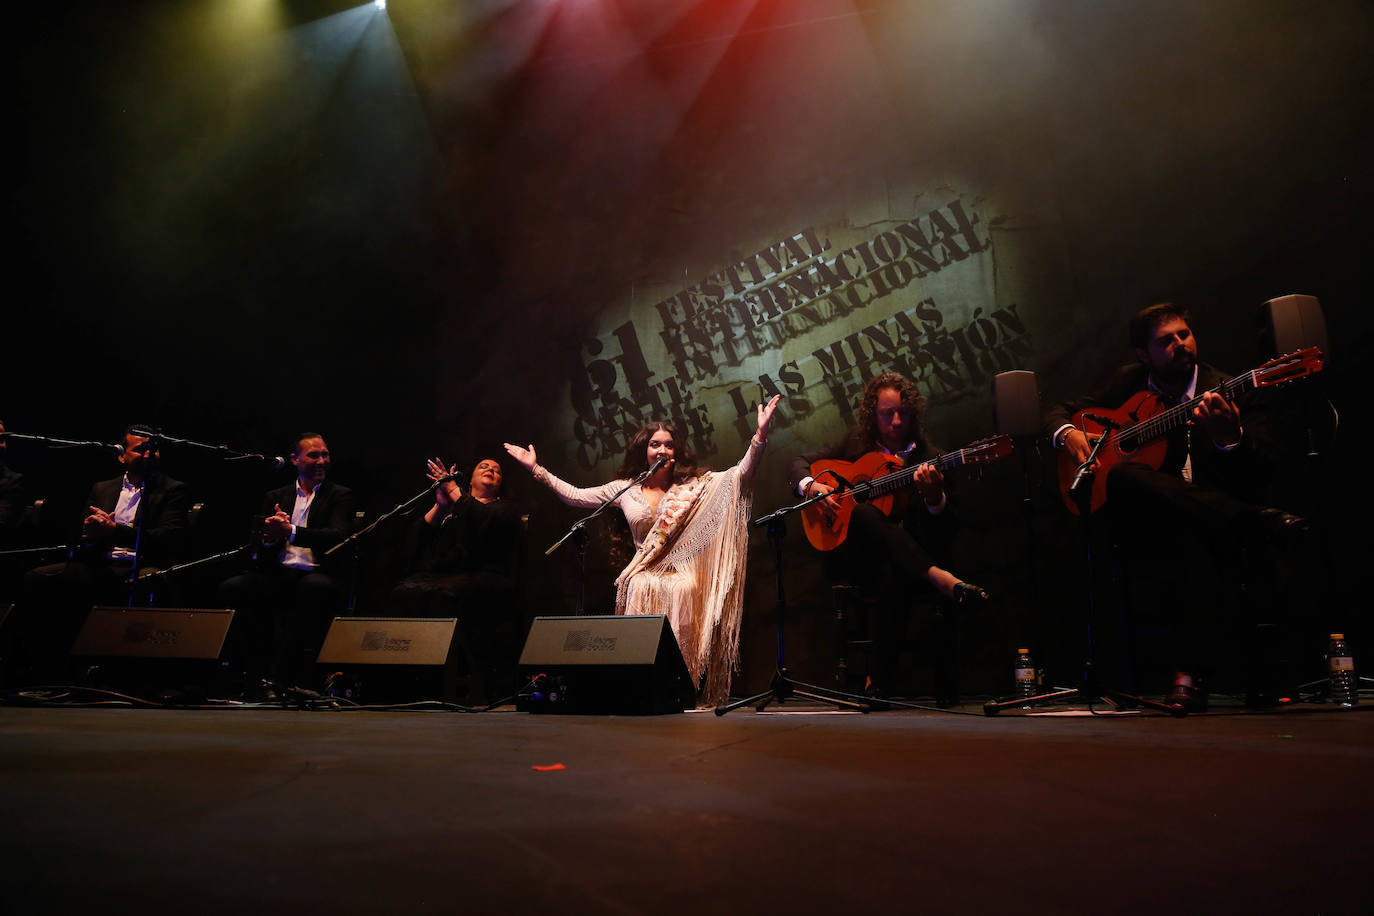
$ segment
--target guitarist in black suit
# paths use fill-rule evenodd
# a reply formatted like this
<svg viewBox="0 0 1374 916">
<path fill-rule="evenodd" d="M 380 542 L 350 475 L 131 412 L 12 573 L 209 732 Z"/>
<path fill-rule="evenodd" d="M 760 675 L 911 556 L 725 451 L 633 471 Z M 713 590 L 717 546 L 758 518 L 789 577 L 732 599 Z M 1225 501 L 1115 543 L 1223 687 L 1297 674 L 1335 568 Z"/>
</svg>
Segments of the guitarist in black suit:
<svg viewBox="0 0 1374 916">
<path fill-rule="evenodd" d="M 947 496 L 942 474 L 934 467 L 924 466 L 915 471 L 916 498 L 894 504 L 890 517 L 869 503 L 853 508 L 845 541 L 840 547 L 849 580 L 875 598 L 874 654 L 869 692 L 882 696 L 895 669 L 913 593 L 928 587 L 960 604 L 985 602 L 988 596 L 981 588 L 963 581 L 946 569 L 958 523 Z M 878 374 L 867 384 L 858 410 L 858 423 L 833 445 L 794 458 L 789 467 L 789 482 L 799 496 L 808 497 L 836 490 L 836 483 L 812 477 L 811 465 L 826 458 L 853 461 L 873 451 L 891 455 L 898 464 L 914 464 L 939 454 L 927 440 L 920 420 L 925 402 L 913 382 L 897 372 Z"/>
<path fill-rule="evenodd" d="M 319 648 L 331 620 L 346 608 L 346 592 L 336 563 L 324 557 L 324 552 L 351 535 L 355 515 L 352 491 L 326 479 L 332 458 L 324 439 L 319 433 L 308 432 L 298 435 L 290 459 L 297 472 L 295 482 L 266 493 L 254 522 L 255 567 L 220 584 L 220 598 L 224 605 L 237 611 L 232 645 L 249 676 L 255 680 L 266 671 L 283 686 L 302 681 L 309 670 L 308 653 Z"/>
<path fill-rule="evenodd" d="M 1165 461 L 1157 471 L 1129 461 L 1118 466 L 1121 473 L 1109 475 L 1109 488 L 1145 485 L 1164 491 L 1185 512 L 1201 504 L 1202 521 L 1210 522 L 1218 511 L 1230 513 L 1244 511 L 1234 500 L 1254 500 L 1262 483 L 1264 419 L 1253 398 L 1243 398 L 1234 404 L 1212 390 L 1231 377 L 1198 359 L 1197 343 L 1184 310 L 1169 302 L 1142 309 L 1131 321 L 1129 338 L 1138 362 L 1120 368 L 1108 383 L 1091 395 L 1056 405 L 1048 414 L 1055 447 L 1065 451 L 1074 464 L 1081 464 L 1089 454 L 1091 442 L 1071 421 L 1077 411 L 1094 408 L 1117 409 L 1138 392 L 1152 391 L 1167 407 L 1202 395 L 1193 413 L 1193 423 L 1171 432 Z M 1230 501 L 1211 496 L 1216 490 L 1236 498 Z"/>
<path fill-rule="evenodd" d="M 1214 608 L 1226 604 L 1226 580 L 1218 571 L 1234 567 L 1241 558 L 1233 548 L 1245 547 L 1274 529 L 1302 529 L 1304 520 L 1260 505 L 1267 476 L 1267 431 L 1263 412 L 1255 397 L 1238 397 L 1234 403 L 1213 390 L 1230 377 L 1198 358 L 1198 347 L 1185 310 L 1170 302 L 1144 308 L 1130 321 L 1129 340 L 1138 362 L 1118 369 L 1110 381 L 1094 394 L 1059 404 L 1047 412 L 1047 430 L 1052 431 L 1053 443 L 1075 466 L 1087 460 L 1092 442 L 1071 420 L 1076 412 L 1098 408 L 1114 411 L 1136 395 L 1150 391 L 1166 408 L 1198 398 L 1190 422 L 1171 431 L 1160 467 L 1126 459 L 1112 466 L 1106 476 L 1107 507 L 1114 536 L 1124 549 L 1135 578 L 1147 579 L 1167 594 L 1163 602 L 1175 616 L 1175 677 L 1165 701 L 1190 711 L 1205 709 L 1206 694 L 1200 681 Z M 1162 576 L 1158 560 L 1164 551 L 1175 560 Z"/>
</svg>

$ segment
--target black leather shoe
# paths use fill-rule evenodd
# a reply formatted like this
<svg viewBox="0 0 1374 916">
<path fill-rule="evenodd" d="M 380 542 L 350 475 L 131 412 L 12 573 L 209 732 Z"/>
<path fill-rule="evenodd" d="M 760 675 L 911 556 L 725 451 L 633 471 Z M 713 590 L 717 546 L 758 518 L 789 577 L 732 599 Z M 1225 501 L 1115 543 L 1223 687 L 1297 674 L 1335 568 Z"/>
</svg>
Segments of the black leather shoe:
<svg viewBox="0 0 1374 916">
<path fill-rule="evenodd" d="M 1276 508 L 1271 507 L 1261 510 L 1260 515 L 1262 526 L 1270 542 L 1279 548 L 1291 548 L 1303 544 L 1312 530 L 1311 522 L 1307 519 Z"/>
<path fill-rule="evenodd" d="M 987 603 L 991 598 L 985 590 L 969 582 L 961 581 L 952 586 L 952 599 L 956 605 L 968 608 L 978 607 Z"/>
<path fill-rule="evenodd" d="M 1174 709 L 1175 713 L 1181 715 L 1206 712 L 1208 707 L 1208 693 L 1199 679 L 1181 671 L 1176 676 L 1164 699 L 1164 703 Z"/>
</svg>

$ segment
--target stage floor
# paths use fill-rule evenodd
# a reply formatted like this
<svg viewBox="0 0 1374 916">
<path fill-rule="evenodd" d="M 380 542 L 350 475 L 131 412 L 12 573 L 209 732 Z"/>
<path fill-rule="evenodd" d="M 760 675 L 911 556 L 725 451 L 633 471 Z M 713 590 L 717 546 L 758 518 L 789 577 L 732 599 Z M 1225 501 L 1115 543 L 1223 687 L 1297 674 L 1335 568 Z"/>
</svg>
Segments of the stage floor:
<svg viewBox="0 0 1374 916">
<path fill-rule="evenodd" d="M 1374 715 L 1315 706 L 1187 717 L 1039 715 L 891 711 L 864 715 L 790 704 L 770 712 L 694 713 L 656 717 L 568 717 L 500 711 L 478 715 L 430 712 L 0 708 L 4 913 L 55 913 L 93 906 L 106 913 L 761 913 L 996 912 L 1009 913 L 1349 913 L 1369 911 Z"/>
</svg>

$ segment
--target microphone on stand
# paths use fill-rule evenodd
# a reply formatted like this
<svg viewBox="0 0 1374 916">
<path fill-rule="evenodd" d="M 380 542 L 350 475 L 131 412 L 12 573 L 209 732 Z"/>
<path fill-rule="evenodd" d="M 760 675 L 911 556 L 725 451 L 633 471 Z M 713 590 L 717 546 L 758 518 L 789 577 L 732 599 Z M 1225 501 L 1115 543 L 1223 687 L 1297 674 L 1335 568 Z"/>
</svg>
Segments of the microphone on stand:
<svg viewBox="0 0 1374 916">
<path fill-rule="evenodd" d="M 1106 429 L 1115 430 L 1121 429 L 1121 425 L 1111 419 L 1094 414 L 1085 412 L 1083 417 L 1101 426 Z"/>
<path fill-rule="evenodd" d="M 277 470 L 284 468 L 288 463 L 286 459 L 280 456 L 265 455 L 254 453 L 248 453 L 246 454 L 232 454 L 222 460 L 226 462 L 248 460 L 257 460 Z M 225 446 L 220 446 L 221 450 L 227 450 Z"/>
<path fill-rule="evenodd" d="M 640 476 L 639 480 L 646 480 L 654 476 L 665 465 L 672 462 L 673 459 L 666 456 L 660 456 L 655 463 Z"/>
</svg>

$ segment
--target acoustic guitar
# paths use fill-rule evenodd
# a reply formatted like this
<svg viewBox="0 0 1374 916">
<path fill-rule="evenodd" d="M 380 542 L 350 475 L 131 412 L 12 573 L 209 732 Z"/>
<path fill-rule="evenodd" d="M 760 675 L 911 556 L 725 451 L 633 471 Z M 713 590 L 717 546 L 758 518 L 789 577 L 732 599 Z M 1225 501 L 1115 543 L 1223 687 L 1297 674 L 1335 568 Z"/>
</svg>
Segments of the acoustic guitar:
<svg viewBox="0 0 1374 916">
<path fill-rule="evenodd" d="M 851 462 L 838 459 L 822 459 L 812 464 L 810 468 L 812 478 L 837 487 L 832 495 L 840 497 L 838 509 L 833 509 L 823 500 L 802 509 L 803 530 L 812 546 L 821 551 L 831 551 L 846 540 L 851 515 L 857 505 L 868 501 L 890 517 L 900 491 L 913 485 L 915 470 L 922 465 L 932 465 L 943 473 L 961 466 L 998 460 L 1010 454 L 1013 449 L 1011 437 L 999 435 L 906 467 L 897 456 L 872 451 Z"/>
<path fill-rule="evenodd" d="M 1097 466 L 1091 477 L 1090 512 L 1096 512 L 1106 502 L 1106 473 L 1120 461 L 1134 461 L 1158 470 L 1167 455 L 1169 433 L 1191 422 L 1193 411 L 1201 401 L 1204 392 L 1185 402 L 1168 408 L 1152 390 L 1134 394 L 1118 409 L 1090 408 L 1074 414 L 1073 424 L 1092 440 L 1099 435 L 1108 437 L 1097 453 Z M 1319 348 L 1311 347 L 1278 357 L 1211 389 L 1229 400 L 1249 390 L 1282 385 L 1318 372 L 1323 368 L 1323 355 Z M 1079 467 L 1066 450 L 1059 450 L 1059 483 L 1061 495 L 1071 512 L 1079 514 L 1079 505 L 1070 489 Z"/>
</svg>

